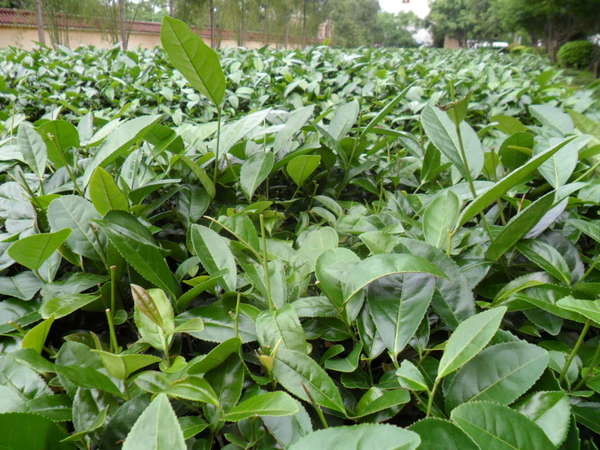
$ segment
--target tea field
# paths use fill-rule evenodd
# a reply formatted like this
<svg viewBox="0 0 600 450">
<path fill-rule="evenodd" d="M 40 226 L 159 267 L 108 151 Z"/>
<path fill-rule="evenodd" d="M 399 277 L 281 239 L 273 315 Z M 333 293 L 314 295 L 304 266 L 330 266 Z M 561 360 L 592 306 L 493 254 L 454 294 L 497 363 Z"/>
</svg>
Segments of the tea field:
<svg viewBox="0 0 600 450">
<path fill-rule="evenodd" d="M 12 449 L 337 449 L 596 449 L 600 421 L 600 84 L 583 86 L 539 55 L 470 51 L 309 48 L 303 51 L 225 50 L 215 54 L 178 20 L 164 19 L 161 49 L 132 51 L 84 49 L 0 50 L 0 448 Z"/>
</svg>

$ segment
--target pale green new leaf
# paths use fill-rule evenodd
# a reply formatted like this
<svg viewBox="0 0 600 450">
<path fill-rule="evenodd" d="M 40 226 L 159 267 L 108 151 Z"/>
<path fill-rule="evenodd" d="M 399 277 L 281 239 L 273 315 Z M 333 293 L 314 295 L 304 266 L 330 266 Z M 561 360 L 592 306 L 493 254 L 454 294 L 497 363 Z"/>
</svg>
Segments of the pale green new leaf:
<svg viewBox="0 0 600 450">
<path fill-rule="evenodd" d="M 187 449 L 180 425 L 166 395 L 160 393 L 145 410 L 136 421 L 129 433 L 123 445 L 123 450 L 185 450 Z"/>
</svg>

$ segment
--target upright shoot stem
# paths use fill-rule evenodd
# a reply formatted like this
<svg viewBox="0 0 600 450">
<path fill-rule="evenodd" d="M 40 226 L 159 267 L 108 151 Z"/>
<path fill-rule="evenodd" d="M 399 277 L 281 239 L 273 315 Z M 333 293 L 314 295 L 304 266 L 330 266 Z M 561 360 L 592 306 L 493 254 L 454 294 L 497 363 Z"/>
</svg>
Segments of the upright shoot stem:
<svg viewBox="0 0 600 450">
<path fill-rule="evenodd" d="M 262 245 L 262 263 L 265 280 L 265 284 L 267 300 L 270 311 L 274 311 L 275 308 L 272 297 L 270 277 L 268 264 L 267 253 L 266 234 L 264 224 L 264 219 L 261 213 L 259 217 L 260 224 Z"/>
<path fill-rule="evenodd" d="M 426 416 L 427 418 L 430 417 L 434 399 L 437 389 L 439 385 L 440 379 L 436 379 L 434 383 L 431 391 L 430 391 L 427 405 Z"/>
<path fill-rule="evenodd" d="M 213 184 L 217 185 L 216 184 L 219 164 L 220 150 L 221 125 L 222 119 L 222 113 L 221 108 L 219 105 L 217 108 L 217 116 L 218 120 L 217 127 L 217 138 L 216 147 L 215 162 L 213 174 Z"/>
<path fill-rule="evenodd" d="M 591 320 L 588 319 L 580 333 L 575 345 L 568 356 L 564 366 L 561 371 L 559 378 L 559 384 L 562 384 L 565 378 L 569 368 L 573 360 L 577 354 L 579 349 L 580 348 L 591 325 Z"/>
</svg>

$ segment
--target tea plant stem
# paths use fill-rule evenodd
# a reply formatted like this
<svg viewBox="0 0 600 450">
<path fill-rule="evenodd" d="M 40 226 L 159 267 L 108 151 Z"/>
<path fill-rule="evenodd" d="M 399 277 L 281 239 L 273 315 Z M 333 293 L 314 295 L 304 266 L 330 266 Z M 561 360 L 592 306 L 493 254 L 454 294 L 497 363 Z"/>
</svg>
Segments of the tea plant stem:
<svg viewBox="0 0 600 450">
<path fill-rule="evenodd" d="M 309 390 L 304 383 L 303 385 L 302 383 L 302 387 L 307 395 L 320 420 L 323 427 L 324 428 L 328 428 L 329 426 L 327 421 L 321 408 L 314 400 Z"/>
<path fill-rule="evenodd" d="M 583 386 L 590 376 L 591 376 L 592 372 L 598 363 L 598 359 L 600 359 L 600 341 L 596 346 L 596 351 L 594 351 L 594 356 L 592 356 L 592 360 L 589 367 L 587 372 L 575 386 L 575 387 L 572 389 L 576 391 Z"/>
<path fill-rule="evenodd" d="M 116 353 L 118 352 L 118 344 L 114 324 L 112 313 L 111 309 L 107 308 L 105 312 L 109 329 L 109 333 L 110 341 L 111 352 Z"/>
<path fill-rule="evenodd" d="M 274 311 L 275 309 L 273 302 L 271 291 L 270 275 L 269 272 L 267 256 L 267 249 L 265 232 L 264 221 L 262 213 L 259 217 L 261 233 L 262 245 L 262 260 L 263 270 L 265 278 L 265 283 L 266 293 L 269 309 L 270 311 Z"/>
<path fill-rule="evenodd" d="M 582 378 L 578 384 L 574 387 L 574 390 L 578 390 L 581 386 L 583 386 L 589 377 L 590 377 L 593 370 L 597 364 L 600 357 L 600 342 L 596 345 L 596 349 L 592 358 L 592 360 L 589 367 L 587 372 L 586 373 Z"/>
<path fill-rule="evenodd" d="M 236 301 L 236 305 L 234 321 L 235 330 L 235 334 L 238 339 L 240 339 L 239 328 L 239 313 L 240 301 L 241 293 L 239 292 L 238 291 Z"/>
<path fill-rule="evenodd" d="M 581 281 L 585 280 L 596 267 L 596 266 L 600 260 L 600 257 L 598 257 L 593 260 L 588 268 L 579 281 L 581 282 Z"/>
<path fill-rule="evenodd" d="M 433 403 L 436 392 L 439 385 L 440 379 L 436 379 L 430 392 L 429 395 L 428 403 L 427 404 L 426 417 L 430 416 Z"/>
<path fill-rule="evenodd" d="M 217 138 L 216 147 L 215 162 L 213 174 L 213 184 L 216 185 L 218 170 L 220 151 L 221 124 L 222 120 L 222 113 L 221 108 L 219 105 L 217 108 L 217 117 L 218 121 L 217 126 Z"/>
<path fill-rule="evenodd" d="M 559 379 L 559 384 L 562 384 L 565 378 L 569 368 L 578 351 L 581 346 L 588 331 L 591 325 L 591 320 L 588 319 L 585 323 L 583 328 L 580 333 L 575 345 L 571 351 L 560 374 Z"/>
<path fill-rule="evenodd" d="M 116 310 L 116 276 L 117 268 L 115 265 L 111 265 L 110 268 L 111 289 L 110 308 L 111 312 Z"/>
<path fill-rule="evenodd" d="M 74 173 L 73 170 L 69 164 L 66 164 L 65 167 L 72 181 L 74 187 L 77 192 L 82 196 L 84 195 L 83 192 L 79 186 L 77 182 L 77 178 Z"/>
</svg>

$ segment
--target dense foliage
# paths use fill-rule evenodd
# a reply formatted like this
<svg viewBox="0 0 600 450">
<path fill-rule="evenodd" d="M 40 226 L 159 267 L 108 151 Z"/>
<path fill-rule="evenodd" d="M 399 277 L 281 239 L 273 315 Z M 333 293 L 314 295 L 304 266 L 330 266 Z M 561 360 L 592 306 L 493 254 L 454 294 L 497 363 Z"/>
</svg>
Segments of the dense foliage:
<svg viewBox="0 0 600 450">
<path fill-rule="evenodd" d="M 600 58 L 600 49 L 591 42 L 583 40 L 572 41 L 565 44 L 561 47 L 558 53 L 558 60 L 561 65 L 568 67 L 579 69 L 583 69 L 590 68 L 595 58 Z"/>
<path fill-rule="evenodd" d="M 226 51 L 219 56 L 193 36 L 183 23 L 167 18 L 161 36 L 166 53 L 81 50 L 4 51 L 0 155 L 0 216 L 2 220 L 0 295 L 0 448 L 90 449 L 327 448 L 593 449 L 600 422 L 600 303 L 599 296 L 600 111 L 594 89 L 575 89 L 564 75 L 533 55 L 511 56 L 492 53 L 365 49 L 349 52 L 317 47 L 304 52 Z"/>
<path fill-rule="evenodd" d="M 548 54 L 554 58 L 561 45 L 569 41 L 593 36 L 600 31 L 600 22 L 597 17 L 600 6 L 600 0 L 434 0 L 428 20 L 435 40 L 439 45 L 446 35 L 456 38 L 463 44 L 468 40 L 514 40 L 517 32 L 531 44 L 536 46 L 542 42 Z"/>
</svg>

